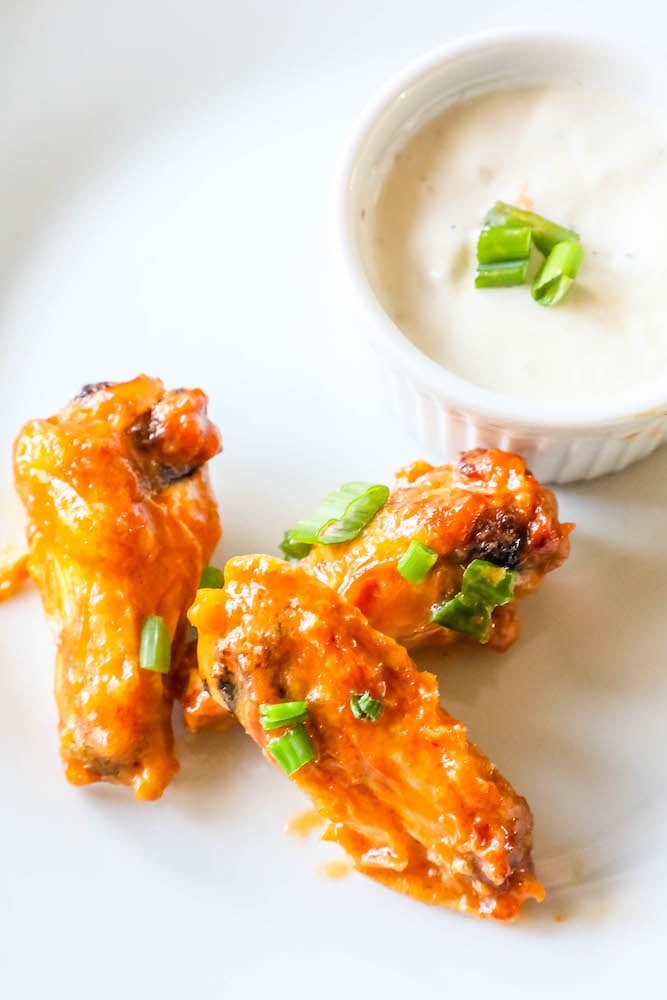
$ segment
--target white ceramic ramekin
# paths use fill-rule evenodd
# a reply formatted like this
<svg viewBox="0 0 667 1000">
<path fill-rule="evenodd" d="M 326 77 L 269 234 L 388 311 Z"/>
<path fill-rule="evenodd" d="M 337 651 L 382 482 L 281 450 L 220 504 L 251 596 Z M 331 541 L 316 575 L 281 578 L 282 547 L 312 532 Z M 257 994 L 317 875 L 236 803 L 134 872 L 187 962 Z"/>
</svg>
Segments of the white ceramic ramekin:
<svg viewBox="0 0 667 1000">
<path fill-rule="evenodd" d="M 553 31 L 525 29 L 492 32 L 450 44 L 430 53 L 391 80 L 365 111 L 351 141 L 344 165 L 343 244 L 364 313 L 363 323 L 380 357 L 390 395 L 401 417 L 430 448 L 447 459 L 460 449 L 497 446 L 522 454 L 535 475 L 546 482 L 565 482 L 615 472 L 642 458 L 667 439 L 667 379 L 650 398 L 630 387 L 614 401 L 613 409 L 593 398 L 585 403 L 541 404 L 503 396 L 470 384 L 425 356 L 386 314 L 371 288 L 369 251 L 363 220 L 373 207 L 390 160 L 418 128 L 452 102 L 499 88 L 524 84 L 578 82 L 615 91 L 660 106 L 667 91 L 667 74 L 659 61 L 611 43 Z"/>
</svg>

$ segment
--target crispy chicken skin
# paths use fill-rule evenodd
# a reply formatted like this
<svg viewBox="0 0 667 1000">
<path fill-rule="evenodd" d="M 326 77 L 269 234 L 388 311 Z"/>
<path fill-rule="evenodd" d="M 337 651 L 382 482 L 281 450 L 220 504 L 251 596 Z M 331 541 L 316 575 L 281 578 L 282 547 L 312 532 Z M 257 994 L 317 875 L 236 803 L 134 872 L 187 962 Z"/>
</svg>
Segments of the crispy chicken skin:
<svg viewBox="0 0 667 1000">
<path fill-rule="evenodd" d="M 15 475 L 17 488 L 28 515 L 29 570 L 39 589 L 57 641 L 55 692 L 60 722 L 61 753 L 67 778 L 79 785 L 101 780 L 131 785 L 138 799 L 157 799 L 179 766 L 174 756 L 171 723 L 174 678 L 139 667 L 140 632 L 147 615 L 162 615 L 174 642 L 172 662 L 178 661 L 185 635 L 185 613 L 195 594 L 201 570 L 208 561 L 221 534 L 217 508 L 209 486 L 206 462 L 221 449 L 219 433 L 206 416 L 207 397 L 199 390 L 165 390 L 160 381 L 143 375 L 127 383 L 103 383 L 87 386 L 53 418 L 26 423 L 15 443 Z"/>
<path fill-rule="evenodd" d="M 424 462 L 415 463 L 397 474 L 398 485 L 373 521 L 354 541 L 341 545 L 316 545 L 301 564 L 359 608 L 374 627 L 409 648 L 425 645 L 446 645 L 463 638 L 457 633 L 431 622 L 431 608 L 459 592 L 463 570 L 475 557 L 520 572 L 514 595 L 519 598 L 538 587 L 546 573 L 558 567 L 570 553 L 568 536 L 573 526 L 559 523 L 556 496 L 536 480 L 520 457 L 497 449 L 464 451 L 452 464 L 435 467 Z M 396 566 L 413 538 L 425 543 L 437 552 L 440 558 L 423 583 L 416 585 L 404 580 Z M 494 610 L 489 646 L 504 651 L 519 635 L 514 602 Z"/>
<path fill-rule="evenodd" d="M 342 844 L 360 871 L 394 889 L 429 903 L 441 904 L 480 916 L 508 919 L 516 915 L 526 899 L 542 899 L 544 890 L 534 877 L 531 856 L 532 817 L 528 807 L 484 755 L 467 740 L 465 728 L 441 709 L 435 676 L 417 670 L 404 648 L 371 627 L 359 611 L 304 569 L 267 556 L 247 556 L 227 562 L 224 590 L 200 590 L 189 617 L 199 634 L 199 665 L 214 697 L 232 710 L 270 761 L 267 747 L 283 730 L 265 732 L 258 721 L 260 704 L 305 699 L 310 709 L 306 726 L 317 755 L 292 777 L 329 823 L 327 838 Z M 356 720 L 350 708 L 350 693 L 367 691 L 385 705 L 378 722 Z"/>
</svg>

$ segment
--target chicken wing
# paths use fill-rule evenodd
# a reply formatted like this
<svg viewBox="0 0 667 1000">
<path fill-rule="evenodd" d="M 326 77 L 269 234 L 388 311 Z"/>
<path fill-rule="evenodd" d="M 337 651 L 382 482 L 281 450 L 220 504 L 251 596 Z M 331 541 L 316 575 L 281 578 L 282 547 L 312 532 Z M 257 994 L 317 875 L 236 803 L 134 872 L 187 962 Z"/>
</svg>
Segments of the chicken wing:
<svg viewBox="0 0 667 1000">
<path fill-rule="evenodd" d="M 148 615 L 162 615 L 174 644 L 172 663 L 177 661 L 185 635 L 185 613 L 195 594 L 201 570 L 208 561 L 221 534 L 217 508 L 209 486 L 206 462 L 221 449 L 219 433 L 206 416 L 207 397 L 199 390 L 165 390 L 160 381 L 142 375 L 129 383 L 89 385 L 53 418 L 26 423 L 15 444 L 15 474 L 17 489 L 28 514 L 29 570 L 39 589 L 57 641 L 55 692 L 60 721 L 61 753 L 67 778 L 77 785 L 103 780 L 131 785 L 138 799 L 158 798 L 178 766 L 174 755 L 171 722 L 173 677 L 139 667 L 140 633 Z"/>
<path fill-rule="evenodd" d="M 481 916 L 507 919 L 516 915 L 525 899 L 542 899 L 544 890 L 535 878 L 531 859 L 532 817 L 527 805 L 483 754 L 467 740 L 465 728 L 441 708 L 435 676 L 417 670 L 404 648 L 372 628 L 357 609 L 304 569 L 267 556 L 248 556 L 227 562 L 224 590 L 201 590 L 188 616 L 199 632 L 199 665 L 214 697 L 232 710 L 269 760 L 276 731 L 266 732 L 260 722 L 260 705 L 306 700 L 308 707 L 307 731 L 317 756 L 294 773 L 294 782 L 309 795 L 329 825 L 327 837 L 343 845 L 360 871 L 394 889 L 430 903 L 441 904 Z M 384 706 L 377 722 L 354 718 L 350 694 L 367 692 Z"/>
<path fill-rule="evenodd" d="M 465 565 L 478 558 L 519 572 L 514 597 L 523 596 L 538 587 L 546 573 L 558 567 L 568 556 L 571 525 L 559 523 L 556 496 L 534 478 L 520 457 L 500 450 L 477 449 L 462 453 L 452 464 L 436 467 L 420 461 L 398 473 L 398 485 L 376 517 L 354 541 L 337 545 L 316 544 L 300 564 L 359 608 L 375 628 L 409 648 L 425 645 L 446 645 L 463 638 L 457 633 L 431 622 L 431 609 L 459 592 Z M 427 545 L 438 553 L 438 561 L 423 582 L 415 586 L 401 576 L 396 566 L 413 538 Z M 489 646 L 504 651 L 519 635 L 514 601 L 493 611 Z"/>
</svg>

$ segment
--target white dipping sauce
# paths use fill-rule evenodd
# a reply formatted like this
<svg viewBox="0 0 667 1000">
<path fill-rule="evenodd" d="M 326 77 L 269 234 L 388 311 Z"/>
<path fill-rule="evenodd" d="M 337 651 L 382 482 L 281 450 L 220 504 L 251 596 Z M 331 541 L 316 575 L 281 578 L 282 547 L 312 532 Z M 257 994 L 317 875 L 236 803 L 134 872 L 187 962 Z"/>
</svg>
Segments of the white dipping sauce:
<svg viewBox="0 0 667 1000">
<path fill-rule="evenodd" d="M 454 105 L 416 132 L 390 165 L 373 211 L 367 214 L 372 280 L 386 311 L 426 354 L 464 379 L 500 393 L 526 399 L 554 400 L 614 397 L 620 391 L 654 384 L 667 373 L 667 133 L 664 123 L 639 106 L 605 93 L 573 86 L 529 88 L 497 92 Z M 579 233 L 585 256 L 579 275 L 565 299 L 556 307 L 543 308 L 530 297 L 530 281 L 541 258 L 535 257 L 526 285 L 503 289 L 475 289 L 476 241 L 486 212 L 499 200 L 524 206 Z"/>
</svg>

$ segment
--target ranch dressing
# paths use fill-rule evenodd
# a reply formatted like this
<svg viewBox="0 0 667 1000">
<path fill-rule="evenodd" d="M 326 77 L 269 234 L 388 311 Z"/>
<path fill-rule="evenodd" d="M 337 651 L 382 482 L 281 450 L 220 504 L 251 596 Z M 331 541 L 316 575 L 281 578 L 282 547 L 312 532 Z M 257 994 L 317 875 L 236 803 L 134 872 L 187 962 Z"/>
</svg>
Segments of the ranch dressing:
<svg viewBox="0 0 667 1000">
<path fill-rule="evenodd" d="M 385 176 L 374 211 L 368 214 L 372 281 L 387 312 L 424 352 L 462 378 L 493 391 L 520 398 L 550 401 L 613 397 L 623 390 L 651 385 L 667 374 L 667 135 L 664 124 L 641 107 L 604 92 L 565 86 L 501 91 L 456 104 L 420 129 L 394 158 Z M 535 256 L 526 285 L 504 289 L 475 289 L 476 241 L 485 214 L 497 199 L 528 208 L 579 233 L 585 256 L 578 278 L 563 301 L 553 308 L 540 307 L 530 296 L 530 283 L 542 257 Z"/>
</svg>

